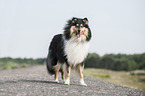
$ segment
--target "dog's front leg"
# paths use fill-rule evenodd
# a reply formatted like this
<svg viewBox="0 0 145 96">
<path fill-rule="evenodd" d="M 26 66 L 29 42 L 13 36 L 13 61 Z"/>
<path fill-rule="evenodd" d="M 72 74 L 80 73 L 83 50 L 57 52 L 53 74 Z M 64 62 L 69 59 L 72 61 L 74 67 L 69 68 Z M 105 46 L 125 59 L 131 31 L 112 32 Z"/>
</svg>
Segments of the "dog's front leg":
<svg viewBox="0 0 145 96">
<path fill-rule="evenodd" d="M 66 67 L 66 71 L 65 74 L 66 72 L 65 78 L 65 82 L 63 83 L 69 85 L 70 83 L 70 75 L 71 69 L 71 65 L 67 65 Z"/>
<path fill-rule="evenodd" d="M 78 68 L 76 68 L 80 76 L 80 84 L 86 86 L 88 85 L 84 82 L 83 73 L 83 69 L 85 68 L 80 65 L 82 64 L 78 64 L 76 67 Z M 84 66 L 84 65 L 83 64 L 83 66 Z"/>
</svg>

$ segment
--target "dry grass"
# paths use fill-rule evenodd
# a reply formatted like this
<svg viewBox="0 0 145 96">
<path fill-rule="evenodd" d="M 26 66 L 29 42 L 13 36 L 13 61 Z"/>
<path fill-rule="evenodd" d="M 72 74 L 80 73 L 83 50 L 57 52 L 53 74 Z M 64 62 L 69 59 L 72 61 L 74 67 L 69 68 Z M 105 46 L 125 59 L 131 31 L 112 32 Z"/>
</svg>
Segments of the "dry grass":
<svg viewBox="0 0 145 96">
<path fill-rule="evenodd" d="M 89 68 L 84 70 L 84 75 L 96 77 L 96 78 L 109 82 L 120 85 L 133 88 L 138 89 L 145 91 L 145 74 L 140 75 L 138 74 L 130 74 L 133 72 L 118 71 L 114 71 L 102 69 L 95 69 Z"/>
</svg>

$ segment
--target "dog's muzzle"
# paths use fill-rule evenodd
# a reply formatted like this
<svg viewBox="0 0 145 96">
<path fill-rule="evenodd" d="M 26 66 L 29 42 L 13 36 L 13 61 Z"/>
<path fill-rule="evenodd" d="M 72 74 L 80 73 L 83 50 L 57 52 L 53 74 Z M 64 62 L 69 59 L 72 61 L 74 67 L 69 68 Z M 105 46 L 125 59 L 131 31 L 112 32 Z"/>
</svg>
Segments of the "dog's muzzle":
<svg viewBox="0 0 145 96">
<path fill-rule="evenodd" d="M 77 37 L 80 37 L 81 36 L 81 32 L 79 28 L 77 32 Z"/>
</svg>

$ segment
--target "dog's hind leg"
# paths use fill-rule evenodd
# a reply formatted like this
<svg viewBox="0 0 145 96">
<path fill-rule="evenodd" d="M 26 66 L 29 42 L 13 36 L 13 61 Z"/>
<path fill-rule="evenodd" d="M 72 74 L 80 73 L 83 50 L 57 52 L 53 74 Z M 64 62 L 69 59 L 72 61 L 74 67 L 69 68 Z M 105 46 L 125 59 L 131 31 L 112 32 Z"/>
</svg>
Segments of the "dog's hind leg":
<svg viewBox="0 0 145 96">
<path fill-rule="evenodd" d="M 66 74 L 65 79 L 64 85 L 65 84 L 69 85 L 70 83 L 70 75 L 71 69 L 71 65 L 67 65 L 66 68 L 65 76 Z"/>
<path fill-rule="evenodd" d="M 80 78 L 80 84 L 84 86 L 88 86 L 87 85 L 84 81 L 83 74 L 84 64 L 82 68 L 81 64 L 77 64 L 79 65 L 76 65 L 76 71 L 78 71 Z"/>
<path fill-rule="evenodd" d="M 66 79 L 65 78 L 65 76 L 63 71 L 61 72 L 62 80 Z"/>
<path fill-rule="evenodd" d="M 57 63 L 58 64 L 54 66 L 55 72 L 55 80 L 54 81 L 58 83 L 59 83 L 58 79 L 59 71 L 61 67 L 61 64 Z"/>
<path fill-rule="evenodd" d="M 65 63 L 60 67 L 62 67 L 61 74 L 63 82 L 65 82 L 65 76 L 66 68 L 66 64 Z"/>
</svg>

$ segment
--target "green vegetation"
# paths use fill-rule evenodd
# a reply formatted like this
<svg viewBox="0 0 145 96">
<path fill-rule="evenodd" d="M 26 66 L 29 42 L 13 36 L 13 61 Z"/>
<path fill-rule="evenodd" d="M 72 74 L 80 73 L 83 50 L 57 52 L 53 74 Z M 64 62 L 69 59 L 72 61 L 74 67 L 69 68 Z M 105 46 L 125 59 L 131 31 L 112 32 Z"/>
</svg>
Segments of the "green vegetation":
<svg viewBox="0 0 145 96">
<path fill-rule="evenodd" d="M 95 68 L 108 69 L 118 71 L 130 71 L 139 69 L 140 70 L 145 70 L 145 53 L 141 54 L 135 54 L 131 55 L 123 54 L 107 54 L 103 56 L 99 56 L 98 54 L 94 53 L 89 53 L 87 59 L 85 61 L 85 68 Z M 0 58 L 0 69 L 12 69 L 24 67 L 40 64 L 44 64 L 46 58 L 40 58 L 36 59 L 30 58 L 13 58 L 8 57 L 4 58 Z"/>
<path fill-rule="evenodd" d="M 145 91 L 145 57 L 145 53 L 141 54 L 125 55 L 127 54 L 107 54 L 103 56 L 99 56 L 98 54 L 94 53 L 89 53 L 89 54 L 85 62 L 85 68 L 88 68 L 84 70 L 84 74 L 86 75 L 95 77 L 105 81 L 111 82 L 112 83 L 121 85 L 129 87 L 138 89 L 143 90 Z M 142 71 L 136 73 L 134 70 L 141 70 L 144 72 L 140 72 Z M 113 70 L 115 71 L 110 71 Z M 95 68 L 97 69 L 94 69 Z"/>
<path fill-rule="evenodd" d="M 0 69 L 4 70 L 8 69 L 12 69 L 23 68 L 28 66 L 28 64 L 19 64 L 19 65 L 13 62 L 7 62 L 7 63 L 0 68 Z"/>
<path fill-rule="evenodd" d="M 145 71 L 139 71 L 136 75 L 136 71 L 127 72 L 125 71 L 113 71 L 104 69 L 100 69 L 86 68 L 88 69 L 84 69 L 84 75 L 95 77 L 102 80 L 112 83 L 124 86 L 133 88 L 138 89 L 145 91 Z M 140 74 L 141 72 L 141 76 Z"/>
<path fill-rule="evenodd" d="M 4 69 L 2 70 L 7 69 L 15 69 L 19 67 L 18 65 L 12 62 L 8 61 L 5 65 L 6 66 L 4 66 L 0 69 Z"/>
<path fill-rule="evenodd" d="M 43 64 L 45 60 L 44 58 L 40 58 L 36 59 L 28 58 L 29 59 L 25 58 L 24 59 L 20 58 L 13 58 L 7 57 L 5 58 L 0 58 L 0 69 L 2 70 L 9 69 L 13 69 L 26 67 L 34 65 Z"/>
<path fill-rule="evenodd" d="M 107 54 L 103 56 L 102 57 L 95 53 L 89 53 L 89 54 L 85 62 L 85 67 L 88 68 L 96 68 L 109 69 L 119 71 L 123 70 L 124 71 L 130 71 L 139 69 L 141 70 L 145 70 L 145 53 L 141 54 L 125 55 L 127 54 Z"/>
</svg>

